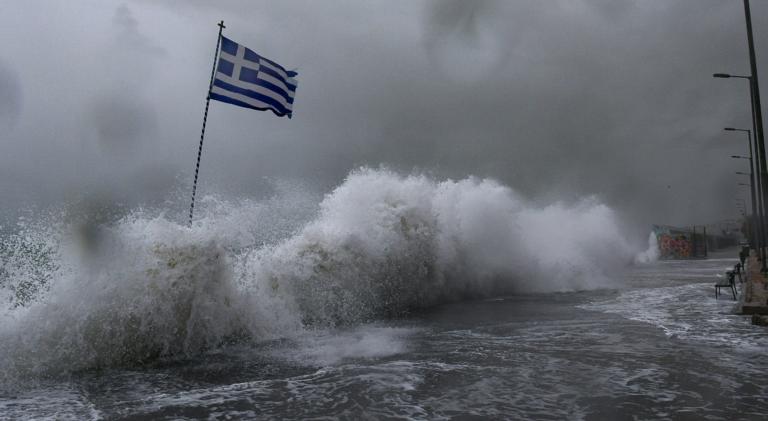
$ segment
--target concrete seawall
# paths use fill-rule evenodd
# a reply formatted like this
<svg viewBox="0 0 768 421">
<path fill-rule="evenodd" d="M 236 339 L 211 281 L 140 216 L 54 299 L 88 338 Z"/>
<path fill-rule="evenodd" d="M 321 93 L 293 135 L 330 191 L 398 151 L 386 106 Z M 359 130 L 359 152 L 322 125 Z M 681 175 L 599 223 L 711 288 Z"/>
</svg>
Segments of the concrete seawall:
<svg viewBox="0 0 768 421">
<path fill-rule="evenodd" d="M 742 289 L 742 293 L 739 297 L 739 302 L 736 309 L 739 314 L 752 315 L 753 324 L 768 325 L 768 280 L 765 275 L 760 272 L 760 263 L 753 253 L 747 260 L 746 277 L 746 281 L 743 285 Z"/>
</svg>

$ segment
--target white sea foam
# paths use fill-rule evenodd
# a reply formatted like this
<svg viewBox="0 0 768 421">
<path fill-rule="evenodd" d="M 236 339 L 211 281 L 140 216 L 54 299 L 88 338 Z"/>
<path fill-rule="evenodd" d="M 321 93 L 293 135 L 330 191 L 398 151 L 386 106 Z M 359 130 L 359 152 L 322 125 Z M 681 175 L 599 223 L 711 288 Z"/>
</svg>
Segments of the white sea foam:
<svg viewBox="0 0 768 421">
<path fill-rule="evenodd" d="M 336 365 L 346 360 L 369 359 L 388 357 L 408 352 L 408 340 L 420 331 L 417 329 L 388 327 L 368 325 L 363 325 L 354 328 L 334 331 L 311 331 L 299 337 L 291 343 L 290 349 L 282 348 L 275 349 L 274 357 L 287 360 L 294 363 L 316 366 Z"/>
<path fill-rule="evenodd" d="M 635 263 L 644 264 L 648 263 L 655 262 L 659 259 L 660 255 L 660 251 L 658 245 L 658 241 L 656 236 L 654 232 L 650 232 L 648 240 L 648 249 L 642 252 L 638 253 L 635 257 Z"/>
<path fill-rule="evenodd" d="M 6 306 L 0 325 L 0 367 L 6 376 L 137 363 L 163 356 L 196 354 L 225 342 L 299 335 L 308 327 L 354 324 L 403 314 L 410 310 L 464 297 L 527 291 L 571 290 L 597 287 L 609 283 L 608 274 L 632 260 L 632 251 L 622 238 L 613 210 L 591 198 L 572 205 L 557 203 L 541 208 L 531 205 L 512 190 L 492 180 L 472 178 L 440 181 L 421 175 L 402 176 L 388 170 L 363 168 L 355 171 L 317 206 L 307 203 L 310 194 L 284 194 L 263 202 L 209 200 L 203 204 L 202 216 L 191 229 L 160 214 L 135 211 L 110 224 L 98 224 L 89 235 L 88 248 L 68 234 L 71 224 L 53 220 L 48 225 L 46 261 L 53 262 L 43 282 L 48 292 Z M 4 286 L 23 284 L 25 270 L 15 270 L 4 282 Z"/>
</svg>

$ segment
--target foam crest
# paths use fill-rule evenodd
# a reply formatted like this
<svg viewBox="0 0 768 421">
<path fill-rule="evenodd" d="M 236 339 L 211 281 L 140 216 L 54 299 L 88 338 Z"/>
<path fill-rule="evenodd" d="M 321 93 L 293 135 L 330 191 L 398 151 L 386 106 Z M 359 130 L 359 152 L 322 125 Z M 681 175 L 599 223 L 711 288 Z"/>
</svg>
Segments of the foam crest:
<svg viewBox="0 0 768 421">
<path fill-rule="evenodd" d="M 42 373 L 147 362 L 164 356 L 195 355 L 228 342 L 301 335 L 309 328 L 356 324 L 405 314 L 409 311 L 453 300 L 523 291 L 548 291 L 593 288 L 607 283 L 612 271 L 632 260 L 632 252 L 621 236 L 612 210 L 590 198 L 574 205 L 559 203 L 537 208 L 497 181 L 473 178 L 438 181 L 423 175 L 404 176 L 387 170 L 362 168 L 353 172 L 318 204 L 306 200 L 316 197 L 294 189 L 262 202 L 206 199 L 200 208 L 202 216 L 191 229 L 164 216 L 139 210 L 91 229 L 94 247 L 83 247 L 67 233 L 67 223 L 51 221 L 48 229 L 59 232 L 48 246 L 53 263 L 43 283 L 47 291 L 5 310 L 0 329 L 0 359 L 4 373 Z M 1 282 L 4 293 L 23 274 L 24 270 Z"/>
<path fill-rule="evenodd" d="M 650 232 L 648 240 L 648 249 L 639 253 L 635 257 L 635 263 L 641 264 L 645 264 L 654 262 L 658 260 L 660 256 L 660 251 L 658 246 L 658 242 L 655 232 Z"/>
</svg>

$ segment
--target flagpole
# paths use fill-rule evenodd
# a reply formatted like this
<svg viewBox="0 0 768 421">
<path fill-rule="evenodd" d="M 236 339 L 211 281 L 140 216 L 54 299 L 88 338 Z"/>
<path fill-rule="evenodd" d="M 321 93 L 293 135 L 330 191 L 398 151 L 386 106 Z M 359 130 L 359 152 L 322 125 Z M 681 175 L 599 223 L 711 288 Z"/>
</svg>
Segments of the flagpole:
<svg viewBox="0 0 768 421">
<path fill-rule="evenodd" d="M 208 112 L 210 100 L 210 95 L 214 79 L 223 29 L 225 28 L 223 20 L 218 23 L 219 29 L 211 76 L 208 91 L 206 97 L 206 102 L 199 145 L 195 170 L 194 180 L 189 215 L 188 224 L 191 228 L 192 223 L 195 200 L 196 189 L 198 178 L 201 156 Z"/>
</svg>

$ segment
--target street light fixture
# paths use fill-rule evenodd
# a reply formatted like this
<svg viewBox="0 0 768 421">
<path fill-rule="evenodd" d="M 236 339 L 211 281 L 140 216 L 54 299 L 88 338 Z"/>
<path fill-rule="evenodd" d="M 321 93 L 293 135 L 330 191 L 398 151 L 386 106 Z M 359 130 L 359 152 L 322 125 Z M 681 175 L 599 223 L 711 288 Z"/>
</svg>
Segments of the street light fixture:
<svg viewBox="0 0 768 421">
<path fill-rule="evenodd" d="M 746 218 L 746 213 L 745 208 L 746 208 L 744 199 L 738 198 L 737 197 L 735 201 L 736 205 L 736 209 L 740 212 L 738 213 Z"/>
<path fill-rule="evenodd" d="M 752 156 L 753 146 L 757 158 L 754 162 L 750 159 L 750 171 L 757 176 L 752 178 L 752 182 L 755 187 L 752 188 L 751 195 L 753 206 L 752 217 L 758 221 L 754 226 L 757 246 L 760 253 L 759 257 L 762 264 L 761 271 L 768 271 L 766 264 L 766 239 L 765 214 L 768 210 L 765 191 L 768 186 L 768 173 L 766 173 L 766 160 L 764 144 L 762 140 L 762 121 L 758 121 L 760 114 L 759 98 L 757 92 L 757 80 L 751 76 L 735 75 L 724 73 L 714 73 L 713 78 L 735 78 L 748 80 L 750 91 L 750 101 L 753 131 L 728 127 L 723 130 L 730 131 L 746 131 L 748 135 L 750 157 Z M 753 143 L 750 133 L 755 133 L 755 138 Z M 745 8 L 748 6 L 745 0 Z"/>
<path fill-rule="evenodd" d="M 731 127 L 725 127 L 724 131 L 736 132 L 738 131 L 747 133 L 748 146 L 750 162 L 750 195 L 752 206 L 752 213 L 753 221 L 750 225 L 753 237 L 753 241 L 758 247 L 762 251 L 765 245 L 763 236 L 759 234 L 764 233 L 764 213 L 763 208 L 760 204 L 763 202 L 761 178 L 759 175 L 755 180 L 755 167 L 753 159 L 753 147 L 752 143 L 751 130 Z M 743 176 L 748 174 L 741 173 Z"/>
<path fill-rule="evenodd" d="M 731 75 L 724 73 L 716 73 L 712 75 L 717 78 L 741 78 L 749 80 L 753 131 L 755 135 L 755 150 L 757 161 L 758 186 L 761 191 L 760 202 L 758 206 L 760 210 L 760 235 L 761 243 L 759 247 L 761 266 L 761 272 L 768 272 L 768 266 L 766 266 L 766 253 L 765 249 L 766 239 L 765 223 L 763 216 L 768 207 L 766 203 L 768 176 L 766 172 L 766 156 L 758 75 L 756 61 L 749 0 L 743 0 L 750 67 L 750 76 Z"/>
<path fill-rule="evenodd" d="M 712 77 L 719 78 L 739 78 L 752 80 L 751 76 L 735 75 L 728 74 L 724 73 L 716 73 L 712 75 L 714 76 Z"/>
</svg>

